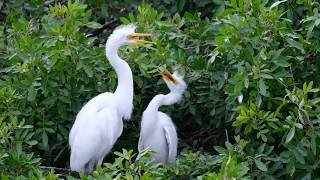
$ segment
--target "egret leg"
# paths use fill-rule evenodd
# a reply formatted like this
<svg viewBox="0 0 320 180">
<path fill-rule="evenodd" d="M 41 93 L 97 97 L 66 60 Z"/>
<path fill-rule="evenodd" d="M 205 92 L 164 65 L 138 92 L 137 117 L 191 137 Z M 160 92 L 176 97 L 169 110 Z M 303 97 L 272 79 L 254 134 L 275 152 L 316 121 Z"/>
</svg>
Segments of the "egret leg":
<svg viewBox="0 0 320 180">
<path fill-rule="evenodd" d="M 101 165 L 103 161 L 103 158 L 101 158 L 100 160 L 99 158 L 98 164 Z"/>
<path fill-rule="evenodd" d="M 84 170 L 85 174 L 86 175 L 87 175 L 91 174 L 94 170 L 96 166 L 97 162 L 96 160 L 92 160 L 88 162 L 85 166 L 85 172 Z"/>
</svg>

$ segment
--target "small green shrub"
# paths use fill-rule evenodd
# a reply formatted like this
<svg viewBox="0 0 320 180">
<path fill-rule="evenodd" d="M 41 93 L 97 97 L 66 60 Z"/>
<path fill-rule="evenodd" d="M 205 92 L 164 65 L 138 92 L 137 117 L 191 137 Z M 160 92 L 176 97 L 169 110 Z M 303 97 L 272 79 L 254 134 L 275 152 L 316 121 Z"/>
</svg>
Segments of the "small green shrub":
<svg viewBox="0 0 320 180">
<path fill-rule="evenodd" d="M 22 18 L 15 22 L 11 22 L 11 26 L 7 30 L 5 56 L 2 56 L 3 59 L 9 58 L 9 61 L 1 61 L 1 66 L 4 66 L 1 87 L 10 87 L 16 91 L 19 96 L 11 106 L 19 116 L 25 119 L 28 124 L 32 124 L 35 128 L 34 138 L 39 142 L 37 146 L 43 153 L 49 162 L 57 160 L 60 154 L 67 149 L 68 128 L 73 120 L 75 114 L 84 102 L 96 94 L 103 91 L 108 88 L 103 81 L 116 75 L 105 76 L 106 70 L 110 70 L 110 66 L 106 63 L 102 48 L 91 48 L 93 44 L 94 38 L 86 38 L 84 34 L 79 31 L 81 26 L 86 26 L 96 28 L 101 26 L 97 23 L 89 21 L 91 12 L 86 10 L 86 6 L 75 2 L 62 7 L 56 6 L 51 6 L 49 14 L 42 17 L 40 22 L 33 19 L 29 21 Z M 108 83 L 109 86 L 114 86 L 114 80 L 113 83 Z M 92 61 L 92 59 L 97 59 L 97 61 Z"/>
<path fill-rule="evenodd" d="M 90 176 L 86 177 L 81 174 L 81 179 L 141 179 L 145 180 L 154 179 L 199 179 L 222 178 L 222 177 L 231 178 L 248 179 L 247 173 L 249 169 L 246 162 L 239 162 L 238 158 L 240 157 L 240 150 L 238 145 L 234 146 L 228 143 L 228 149 L 224 149 L 218 146 L 217 148 L 221 154 L 214 156 L 205 153 L 203 154 L 199 152 L 194 153 L 189 150 L 183 151 L 177 158 L 177 160 L 168 165 L 158 164 L 150 166 L 152 152 L 148 149 L 136 155 L 132 150 L 127 151 L 124 148 L 122 152 L 114 152 L 117 156 L 114 163 L 105 163 L 103 167 L 99 166 L 97 168 Z M 244 141 L 240 140 L 243 146 Z"/>
<path fill-rule="evenodd" d="M 31 176 L 33 174 L 38 171 L 39 171 L 38 167 L 40 164 L 40 158 L 37 158 L 32 151 L 32 146 L 36 145 L 38 141 L 32 140 L 33 133 L 29 130 L 33 128 L 31 125 L 25 125 L 23 120 L 19 122 L 15 116 L 5 117 L 1 116 L 0 119 L 0 175 L 2 176 L 15 177 L 27 175 Z"/>
</svg>

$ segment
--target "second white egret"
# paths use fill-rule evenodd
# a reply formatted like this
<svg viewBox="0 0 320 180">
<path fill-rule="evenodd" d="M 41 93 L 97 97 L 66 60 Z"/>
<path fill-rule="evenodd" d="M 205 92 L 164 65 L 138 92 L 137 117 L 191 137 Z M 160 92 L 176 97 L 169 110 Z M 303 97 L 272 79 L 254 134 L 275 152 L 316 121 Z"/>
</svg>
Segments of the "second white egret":
<svg viewBox="0 0 320 180">
<path fill-rule="evenodd" d="M 186 84 L 183 80 L 181 76 L 176 72 L 172 75 L 166 68 L 165 71 L 160 73 L 171 92 L 165 95 L 161 94 L 156 95 L 151 101 L 146 109 L 143 113 L 142 117 L 141 126 L 140 136 L 138 146 L 138 151 L 140 152 L 149 147 L 154 153 L 153 155 L 154 163 L 168 163 L 175 159 L 177 154 L 177 149 L 178 139 L 176 130 L 175 126 L 170 117 L 166 114 L 157 110 L 161 105 L 169 105 L 173 104 L 177 102 L 181 99 L 184 92 L 186 88 Z"/>
</svg>

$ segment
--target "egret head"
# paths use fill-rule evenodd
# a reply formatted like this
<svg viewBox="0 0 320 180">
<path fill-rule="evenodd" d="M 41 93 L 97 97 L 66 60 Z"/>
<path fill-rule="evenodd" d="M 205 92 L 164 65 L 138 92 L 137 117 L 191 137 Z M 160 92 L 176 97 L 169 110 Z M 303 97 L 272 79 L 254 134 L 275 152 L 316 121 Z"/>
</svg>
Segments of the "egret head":
<svg viewBox="0 0 320 180">
<path fill-rule="evenodd" d="M 135 33 L 136 25 L 130 24 L 128 25 L 122 25 L 116 28 L 110 36 L 108 40 L 108 41 L 114 43 L 111 45 L 119 45 L 117 46 L 133 44 L 138 43 L 151 44 L 155 44 L 154 42 L 146 41 L 147 40 L 138 39 L 139 37 L 143 37 L 152 36 L 152 34 L 142 33 Z"/>
<path fill-rule="evenodd" d="M 167 85 L 171 92 L 183 93 L 185 91 L 186 87 L 186 83 L 184 81 L 182 76 L 176 71 L 172 74 L 166 69 L 165 70 L 165 67 L 163 71 L 159 71 L 159 73 L 162 77 Z"/>
</svg>

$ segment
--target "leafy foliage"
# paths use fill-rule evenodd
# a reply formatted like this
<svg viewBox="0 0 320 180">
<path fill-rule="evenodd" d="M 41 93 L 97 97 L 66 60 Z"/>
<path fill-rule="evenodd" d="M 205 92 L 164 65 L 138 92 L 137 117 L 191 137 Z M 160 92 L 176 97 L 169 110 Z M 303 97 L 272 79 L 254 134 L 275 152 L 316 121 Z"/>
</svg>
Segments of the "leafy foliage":
<svg viewBox="0 0 320 180">
<path fill-rule="evenodd" d="M 31 133 L 29 129 L 33 127 L 30 125 L 25 125 L 23 120 L 18 123 L 17 117 L 8 117 L 5 119 L 11 119 L 8 123 L 2 116 L 0 119 L 0 133 L 1 137 L 0 142 L 0 174 L 10 175 L 12 177 L 16 177 L 22 175 L 33 174 L 40 164 L 40 158 L 36 158 L 32 152 L 24 151 L 27 149 L 29 149 L 38 142 L 32 139 L 33 133 Z"/>
<path fill-rule="evenodd" d="M 193 179 L 197 178 L 200 179 L 223 178 L 221 177 L 230 178 L 235 178 L 246 179 L 245 174 L 246 175 L 249 169 L 245 163 L 237 163 L 237 155 L 239 152 L 230 144 L 230 145 L 228 150 L 221 148 L 223 152 L 215 157 L 208 154 L 202 154 L 199 152 L 194 153 L 188 150 L 183 151 L 179 156 L 177 160 L 168 166 L 163 164 L 157 164 L 150 167 L 151 160 L 150 156 L 153 152 L 147 149 L 136 155 L 132 150 L 128 151 L 124 149 L 120 152 L 114 152 L 117 156 L 114 163 L 106 163 L 104 167 L 97 166 L 97 170 L 92 173 L 92 175 L 87 177 L 81 174 L 81 179 L 172 179 L 176 178 L 181 179 Z M 220 174 L 213 173 L 209 173 L 218 167 L 220 165 L 222 166 Z M 68 177 L 68 179 L 73 179 L 72 177 Z"/>
<path fill-rule="evenodd" d="M 90 50 L 94 39 L 87 39 L 83 33 L 79 32 L 80 26 L 96 27 L 98 23 L 88 21 L 91 11 L 85 11 L 86 6 L 78 3 L 70 3 L 66 6 L 52 6 L 48 15 L 43 16 L 40 23 L 34 20 L 28 21 L 21 19 L 17 22 L 13 22 L 11 27 L 7 31 L 11 33 L 7 36 L 8 43 L 5 54 L 9 56 L 10 64 L 2 64 L 6 67 L 3 71 L 3 86 L 14 88 L 22 100 L 17 106 L 13 106 L 15 112 L 27 119 L 27 122 L 34 125 L 36 129 L 35 134 L 35 138 L 39 141 L 38 148 L 43 150 L 48 159 L 52 158 L 52 154 L 59 154 L 59 150 L 66 150 L 66 142 L 68 135 L 68 126 L 64 126 L 71 123 L 74 115 L 83 103 L 80 99 L 88 99 L 107 87 L 101 82 L 108 77 L 104 77 L 109 67 L 104 60 L 102 47 Z M 92 58 L 100 60 L 91 62 Z M 95 88 L 98 92 L 91 92 Z M 114 77 L 112 74 L 109 78 Z"/>
</svg>

